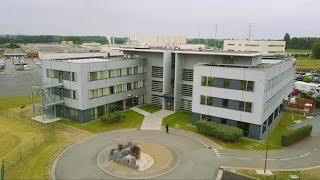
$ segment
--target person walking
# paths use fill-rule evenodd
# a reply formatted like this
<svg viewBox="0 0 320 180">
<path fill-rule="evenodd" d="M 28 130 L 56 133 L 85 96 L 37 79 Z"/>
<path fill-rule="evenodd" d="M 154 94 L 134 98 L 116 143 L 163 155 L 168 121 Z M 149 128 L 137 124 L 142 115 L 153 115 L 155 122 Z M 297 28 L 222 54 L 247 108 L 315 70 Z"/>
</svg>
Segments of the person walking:
<svg viewBox="0 0 320 180">
<path fill-rule="evenodd" d="M 166 128 L 166 133 L 169 133 L 169 125 L 167 123 Z"/>
</svg>

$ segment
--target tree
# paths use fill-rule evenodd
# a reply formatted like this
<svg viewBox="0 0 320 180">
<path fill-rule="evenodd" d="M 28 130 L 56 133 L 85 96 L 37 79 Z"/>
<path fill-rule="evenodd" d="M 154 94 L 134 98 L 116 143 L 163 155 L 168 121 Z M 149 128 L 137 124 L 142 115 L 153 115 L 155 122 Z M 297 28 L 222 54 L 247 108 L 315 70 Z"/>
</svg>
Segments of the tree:
<svg viewBox="0 0 320 180">
<path fill-rule="evenodd" d="M 284 41 L 285 41 L 287 46 L 288 46 L 291 39 L 289 33 L 286 33 L 284 37 Z"/>
<path fill-rule="evenodd" d="M 320 59 L 320 42 L 317 42 L 313 44 L 312 50 L 312 54 L 314 58 L 319 59 Z"/>
</svg>

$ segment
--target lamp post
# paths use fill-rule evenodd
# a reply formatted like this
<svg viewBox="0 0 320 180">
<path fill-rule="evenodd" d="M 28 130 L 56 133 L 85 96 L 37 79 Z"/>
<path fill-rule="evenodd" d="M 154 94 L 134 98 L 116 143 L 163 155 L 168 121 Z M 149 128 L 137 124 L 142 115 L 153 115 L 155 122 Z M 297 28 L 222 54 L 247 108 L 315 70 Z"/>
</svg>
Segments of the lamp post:
<svg viewBox="0 0 320 180">
<path fill-rule="evenodd" d="M 266 138 L 266 150 L 265 157 L 264 170 L 264 174 L 266 174 L 267 164 L 268 153 L 269 147 L 268 149 L 269 134 L 269 129 L 268 124 L 269 118 L 266 125 L 264 125 L 266 128 L 267 137 Z"/>
</svg>

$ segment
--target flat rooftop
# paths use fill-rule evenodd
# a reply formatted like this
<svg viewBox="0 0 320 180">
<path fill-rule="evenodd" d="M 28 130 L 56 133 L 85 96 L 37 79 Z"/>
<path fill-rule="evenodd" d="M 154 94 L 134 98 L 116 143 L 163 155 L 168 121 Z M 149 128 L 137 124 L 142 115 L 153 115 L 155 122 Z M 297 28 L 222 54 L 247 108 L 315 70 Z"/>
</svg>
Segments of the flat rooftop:
<svg viewBox="0 0 320 180">
<path fill-rule="evenodd" d="M 232 64 L 219 64 L 201 63 L 196 65 L 203 66 L 215 66 L 219 67 L 234 68 L 244 68 L 260 70 L 266 70 L 277 66 L 285 62 L 290 61 L 292 60 L 288 59 L 273 59 L 275 60 L 267 59 L 263 59 L 261 64 L 259 64 L 255 66 L 250 65 Z"/>
<path fill-rule="evenodd" d="M 266 53 L 258 52 L 245 52 L 231 51 L 215 50 L 205 51 L 207 50 L 202 51 L 190 50 L 182 50 L 166 49 L 154 48 L 145 49 L 125 48 L 121 48 L 119 49 L 125 51 L 144 52 L 151 52 L 162 53 L 167 51 L 171 51 L 172 53 L 185 54 L 190 54 L 209 55 L 214 55 L 233 56 L 241 56 L 250 57 L 261 56 Z"/>
<path fill-rule="evenodd" d="M 85 64 L 86 63 L 92 63 L 105 62 L 113 61 L 110 59 L 94 58 L 89 58 L 87 59 L 75 59 L 61 60 L 62 62 L 75 63 Z"/>
</svg>

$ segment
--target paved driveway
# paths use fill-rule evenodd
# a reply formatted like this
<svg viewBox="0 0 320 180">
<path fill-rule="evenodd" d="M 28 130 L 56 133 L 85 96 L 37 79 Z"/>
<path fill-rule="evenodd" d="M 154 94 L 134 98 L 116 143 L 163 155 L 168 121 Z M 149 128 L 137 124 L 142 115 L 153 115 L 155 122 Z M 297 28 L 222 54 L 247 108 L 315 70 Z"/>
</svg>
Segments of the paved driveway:
<svg viewBox="0 0 320 180">
<path fill-rule="evenodd" d="M 156 178 L 157 179 L 215 179 L 220 160 L 214 151 L 200 142 L 181 134 L 171 133 L 168 134 L 162 131 L 146 131 L 131 130 L 127 131 L 119 131 L 97 135 L 79 142 L 66 149 L 64 153 L 57 159 L 52 168 L 52 175 L 54 175 L 56 179 L 118 179 L 107 174 L 100 169 L 97 164 L 97 155 L 107 146 L 119 143 L 119 142 L 138 141 L 142 140 L 169 146 L 179 154 L 180 158 L 180 162 L 174 170 L 166 174 Z"/>
<path fill-rule="evenodd" d="M 219 166 L 248 168 L 263 169 L 265 160 L 265 151 L 247 151 L 224 149 L 205 138 L 201 136 L 179 131 L 172 132 L 168 134 L 162 131 L 143 130 L 128 130 L 126 131 L 118 131 L 96 135 L 81 141 L 73 145 L 64 152 L 56 161 L 52 169 L 57 179 L 112 179 L 115 178 L 105 173 L 99 169 L 96 159 L 99 153 L 106 146 L 123 142 L 139 140 L 149 141 L 154 143 L 158 143 L 175 149 L 180 156 L 181 160 L 177 168 L 171 172 L 155 179 L 212 179 L 216 176 Z M 281 150 L 274 150 L 269 152 L 268 165 L 268 170 L 301 170 L 311 168 L 320 165 L 320 138 L 317 136 L 311 136 L 289 148 L 285 148 Z"/>
</svg>

